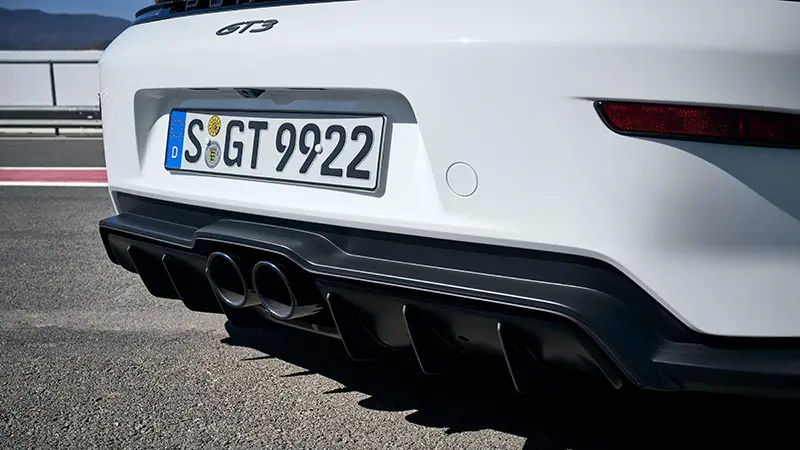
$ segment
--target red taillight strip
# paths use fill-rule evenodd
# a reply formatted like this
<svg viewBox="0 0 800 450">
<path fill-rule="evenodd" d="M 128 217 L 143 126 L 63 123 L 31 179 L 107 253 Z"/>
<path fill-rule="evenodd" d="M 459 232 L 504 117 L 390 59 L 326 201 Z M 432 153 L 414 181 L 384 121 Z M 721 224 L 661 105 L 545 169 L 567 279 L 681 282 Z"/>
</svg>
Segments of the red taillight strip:
<svg viewBox="0 0 800 450">
<path fill-rule="evenodd" d="M 601 117 L 609 128 L 620 134 L 668 139 L 695 140 L 739 145 L 800 148 L 800 115 L 762 111 L 709 107 L 605 101 L 598 101 L 595 105 Z"/>
</svg>

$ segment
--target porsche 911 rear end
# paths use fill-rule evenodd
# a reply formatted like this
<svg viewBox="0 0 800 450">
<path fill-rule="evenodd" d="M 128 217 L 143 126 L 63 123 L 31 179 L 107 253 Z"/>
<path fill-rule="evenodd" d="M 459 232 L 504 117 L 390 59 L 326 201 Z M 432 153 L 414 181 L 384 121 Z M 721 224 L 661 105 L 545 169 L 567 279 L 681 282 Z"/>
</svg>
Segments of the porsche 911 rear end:
<svg viewBox="0 0 800 450">
<path fill-rule="evenodd" d="M 495 362 L 519 391 L 535 390 L 545 374 L 577 372 L 613 385 L 662 390 L 700 390 L 783 396 L 800 392 L 800 28 L 800 3 L 776 0 L 628 1 L 461 0 L 204 0 L 161 2 L 143 10 L 136 23 L 114 41 L 99 63 L 109 189 L 118 214 L 100 222 L 101 235 L 111 260 L 138 275 L 153 296 L 180 299 L 191 310 L 224 313 L 233 325 L 253 327 L 283 324 L 341 340 L 350 357 L 359 360 L 386 358 L 399 351 L 413 354 L 426 374 L 466 369 L 465 361 Z"/>
</svg>

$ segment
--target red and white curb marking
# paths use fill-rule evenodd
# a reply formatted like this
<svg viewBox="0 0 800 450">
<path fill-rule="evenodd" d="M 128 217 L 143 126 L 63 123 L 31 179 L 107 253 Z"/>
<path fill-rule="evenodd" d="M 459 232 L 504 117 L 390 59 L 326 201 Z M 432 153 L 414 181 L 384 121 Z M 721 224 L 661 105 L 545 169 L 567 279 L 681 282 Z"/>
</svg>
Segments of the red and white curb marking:
<svg viewBox="0 0 800 450">
<path fill-rule="evenodd" d="M 100 187 L 107 186 L 106 168 L 89 167 L 0 167 L 0 186 L 62 186 L 85 187 Z"/>
</svg>

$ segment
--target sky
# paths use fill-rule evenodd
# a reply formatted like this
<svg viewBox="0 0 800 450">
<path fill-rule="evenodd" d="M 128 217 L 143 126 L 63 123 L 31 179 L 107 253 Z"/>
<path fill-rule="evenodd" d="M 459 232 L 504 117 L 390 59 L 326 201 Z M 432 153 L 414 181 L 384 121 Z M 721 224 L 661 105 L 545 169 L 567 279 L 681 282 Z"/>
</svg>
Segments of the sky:
<svg viewBox="0 0 800 450">
<path fill-rule="evenodd" d="M 0 7 L 11 9 L 39 9 L 47 12 L 56 13 L 95 14 L 108 16 L 121 17 L 132 21 L 136 12 L 145 6 L 155 3 L 151 0 L 0 0 Z"/>
</svg>

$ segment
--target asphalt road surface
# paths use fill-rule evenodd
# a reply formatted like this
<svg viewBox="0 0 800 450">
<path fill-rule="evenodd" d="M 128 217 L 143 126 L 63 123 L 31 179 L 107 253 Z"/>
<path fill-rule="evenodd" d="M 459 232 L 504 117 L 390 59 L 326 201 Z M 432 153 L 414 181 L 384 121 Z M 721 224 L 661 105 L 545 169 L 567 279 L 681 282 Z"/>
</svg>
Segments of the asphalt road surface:
<svg viewBox="0 0 800 450">
<path fill-rule="evenodd" d="M 522 396 L 512 393 L 506 374 L 481 372 L 436 378 L 422 376 L 412 361 L 400 360 L 385 364 L 351 363 L 338 341 L 278 327 L 256 333 L 227 327 L 223 316 L 187 312 L 180 302 L 152 298 L 135 276 L 108 262 L 96 229 L 98 220 L 113 213 L 105 188 L 49 187 L 0 187 L 0 448 L 134 448 L 249 449 L 253 448 L 328 449 L 540 449 L 764 448 L 796 442 L 795 421 L 796 404 L 713 396 L 618 393 L 555 385 L 542 395 Z M 0 141 L 0 166 L 33 165 L 102 165 L 100 141 Z"/>
<path fill-rule="evenodd" d="M 56 138 L 24 139 L 0 138 L 0 167 L 104 167 L 105 163 L 104 158 L 102 140 L 95 138 Z"/>
</svg>

